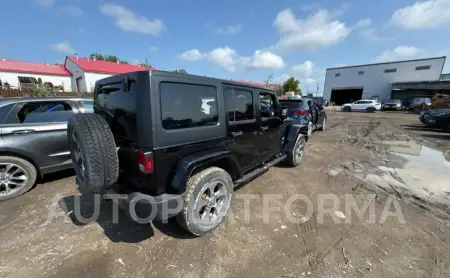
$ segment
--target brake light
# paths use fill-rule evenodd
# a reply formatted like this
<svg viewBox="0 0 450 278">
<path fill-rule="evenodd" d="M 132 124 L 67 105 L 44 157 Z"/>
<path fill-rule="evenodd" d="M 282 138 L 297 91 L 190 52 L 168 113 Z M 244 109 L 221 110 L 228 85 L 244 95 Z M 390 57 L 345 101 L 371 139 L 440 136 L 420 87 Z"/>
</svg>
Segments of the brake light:
<svg viewBox="0 0 450 278">
<path fill-rule="evenodd" d="M 297 110 L 292 112 L 294 113 L 292 114 L 297 115 L 306 115 L 308 112 L 308 110 Z"/>
<path fill-rule="evenodd" d="M 153 156 L 152 152 L 148 152 L 146 153 L 140 150 L 138 151 L 137 152 L 138 165 L 140 172 L 142 172 L 144 174 L 148 174 L 153 173 Z"/>
</svg>

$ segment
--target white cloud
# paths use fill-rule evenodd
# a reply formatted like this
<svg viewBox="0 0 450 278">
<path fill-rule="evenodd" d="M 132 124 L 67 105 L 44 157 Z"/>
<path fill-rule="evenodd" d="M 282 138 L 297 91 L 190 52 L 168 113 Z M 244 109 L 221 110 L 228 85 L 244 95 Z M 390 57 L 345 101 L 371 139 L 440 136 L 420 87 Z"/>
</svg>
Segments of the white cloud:
<svg viewBox="0 0 450 278">
<path fill-rule="evenodd" d="M 66 55 L 74 55 L 75 51 L 71 45 L 67 42 L 60 42 L 58 43 L 52 44 L 50 47 L 52 50 Z"/>
<path fill-rule="evenodd" d="M 147 49 L 151 52 L 157 52 L 158 50 L 158 48 L 154 46 L 151 46 Z"/>
<path fill-rule="evenodd" d="M 403 59 L 407 59 L 418 58 L 419 56 L 423 56 L 427 54 L 426 53 L 425 51 L 419 48 L 412 46 L 405 45 L 403 46 L 399 46 L 392 50 L 388 50 L 384 51 L 381 55 L 377 56 L 374 60 L 374 62 L 386 62 L 399 60 Z"/>
<path fill-rule="evenodd" d="M 279 12 L 273 24 L 282 35 L 281 39 L 273 46 L 273 50 L 282 51 L 305 50 L 312 50 L 329 46 L 338 43 L 346 38 L 352 30 L 343 23 L 338 20 L 333 20 L 333 18 L 341 14 L 341 11 L 336 11 L 320 10 L 304 19 L 297 19 L 291 9 L 286 9 L 280 12 Z"/>
<path fill-rule="evenodd" d="M 55 0 L 34 0 L 35 3 L 41 6 L 48 7 L 52 6 L 54 4 Z"/>
<path fill-rule="evenodd" d="M 396 10 L 393 14 L 391 18 L 391 22 L 396 25 L 402 28 L 407 29 L 431 29 L 440 27 L 450 24 L 450 0 L 429 0 L 427 1 L 419 1 L 409 6 Z"/>
<path fill-rule="evenodd" d="M 284 68 L 286 65 L 283 59 L 279 56 L 268 51 L 260 50 L 256 50 L 252 56 L 239 56 L 235 50 L 229 47 L 220 47 L 208 52 L 202 52 L 197 49 L 188 50 L 178 55 L 178 58 L 183 60 L 194 61 L 205 60 L 214 65 L 225 69 L 232 72 L 238 69 L 273 69 L 278 70 Z"/>
<path fill-rule="evenodd" d="M 370 26 L 371 26 L 372 22 L 373 21 L 369 18 L 364 19 L 360 20 L 356 23 L 355 28 L 366 28 Z"/>
<path fill-rule="evenodd" d="M 192 49 L 184 52 L 179 55 L 178 56 L 179 59 L 190 61 L 197 61 L 203 59 L 203 54 L 197 49 Z"/>
<path fill-rule="evenodd" d="M 306 62 L 296 65 L 292 67 L 292 71 L 294 74 L 294 76 L 300 80 L 300 83 L 309 84 L 315 83 L 324 78 L 324 71 L 314 63 L 311 61 L 306 61 Z"/>
<path fill-rule="evenodd" d="M 162 21 L 158 19 L 150 20 L 143 16 L 139 16 L 122 6 L 114 4 L 105 4 L 99 7 L 103 14 L 115 18 L 115 25 L 122 30 L 128 32 L 134 32 L 152 35 L 156 36 L 166 29 Z"/>
<path fill-rule="evenodd" d="M 230 25 L 232 26 L 220 27 L 216 29 L 215 28 L 215 33 L 220 34 L 227 35 L 231 35 L 236 34 L 242 31 L 242 26 L 240 25 Z"/>
<path fill-rule="evenodd" d="M 242 57 L 240 58 L 240 62 L 244 64 L 248 69 L 260 69 L 264 68 L 269 69 L 279 70 L 285 67 L 287 65 L 286 64 L 283 59 L 279 56 L 273 53 L 266 51 L 256 50 L 253 56 L 249 57 Z"/>
<path fill-rule="evenodd" d="M 85 13 L 81 8 L 74 6 L 65 6 L 61 8 L 61 11 L 71 16 L 77 17 L 85 15 Z"/>
</svg>

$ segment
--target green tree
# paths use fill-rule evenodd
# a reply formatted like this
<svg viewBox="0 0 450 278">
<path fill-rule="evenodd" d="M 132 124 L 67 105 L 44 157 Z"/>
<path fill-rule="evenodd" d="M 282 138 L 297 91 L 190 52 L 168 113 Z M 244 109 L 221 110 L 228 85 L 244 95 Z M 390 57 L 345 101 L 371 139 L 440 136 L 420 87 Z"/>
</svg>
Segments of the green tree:
<svg viewBox="0 0 450 278">
<path fill-rule="evenodd" d="M 89 58 L 92 59 L 100 60 L 119 63 L 125 64 L 129 64 L 128 63 L 126 60 L 122 60 L 117 57 L 118 56 L 112 55 L 105 55 L 98 53 L 94 53 L 90 54 Z"/>
<path fill-rule="evenodd" d="M 308 93 L 307 96 L 309 97 L 313 97 L 314 96 L 313 93 Z"/>
<path fill-rule="evenodd" d="M 105 60 L 105 58 L 102 54 L 98 53 L 93 53 L 91 54 L 90 54 L 89 58 L 92 59 L 101 60 Z"/>
<path fill-rule="evenodd" d="M 300 83 L 299 80 L 293 77 L 291 77 L 285 81 L 283 85 L 283 91 L 284 93 L 289 92 L 296 92 L 296 93 L 300 92 L 300 88 L 299 87 Z"/>
<path fill-rule="evenodd" d="M 184 69 L 175 69 L 177 70 L 173 70 L 173 72 L 184 74 L 188 74 L 186 70 Z"/>
</svg>

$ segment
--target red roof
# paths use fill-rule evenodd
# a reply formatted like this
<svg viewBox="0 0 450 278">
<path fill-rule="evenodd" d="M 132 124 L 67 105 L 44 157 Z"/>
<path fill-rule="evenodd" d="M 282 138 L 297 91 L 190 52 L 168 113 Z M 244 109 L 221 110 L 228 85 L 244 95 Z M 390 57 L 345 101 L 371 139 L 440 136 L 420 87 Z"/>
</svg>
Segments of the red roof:
<svg viewBox="0 0 450 278">
<path fill-rule="evenodd" d="M 79 58 L 71 56 L 66 57 L 76 64 L 82 69 L 87 72 L 101 73 L 110 74 L 119 74 L 136 71 L 149 70 L 155 70 L 155 68 L 150 67 L 118 63 L 100 60 L 96 60 L 87 58 Z"/>
<path fill-rule="evenodd" d="M 36 63 L 30 62 L 16 61 L 4 59 L 0 59 L 0 71 L 5 72 L 15 72 L 35 74 L 49 75 L 66 76 L 71 76 L 71 74 L 66 70 L 64 66 L 60 65 L 55 65 Z"/>
<path fill-rule="evenodd" d="M 251 81 L 235 80 L 233 80 L 231 81 L 238 82 L 254 86 L 264 87 L 267 86 L 263 83 L 260 83 Z"/>
</svg>

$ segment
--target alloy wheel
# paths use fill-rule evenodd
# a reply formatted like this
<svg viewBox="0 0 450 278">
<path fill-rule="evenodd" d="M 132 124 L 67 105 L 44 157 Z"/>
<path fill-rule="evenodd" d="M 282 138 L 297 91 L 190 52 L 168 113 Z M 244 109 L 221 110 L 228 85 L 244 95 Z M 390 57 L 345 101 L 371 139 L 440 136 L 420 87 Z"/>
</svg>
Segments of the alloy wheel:
<svg viewBox="0 0 450 278">
<path fill-rule="evenodd" d="M 198 219 L 202 222 L 210 224 L 213 224 L 224 215 L 227 213 L 227 209 L 226 205 L 228 200 L 228 190 L 226 186 L 220 182 L 216 181 L 208 184 L 204 189 L 202 193 L 199 197 L 196 208 L 197 214 Z"/>
<path fill-rule="evenodd" d="M 8 196 L 15 193 L 15 192 L 19 191 L 27 185 L 28 177 L 26 171 L 20 166 L 16 164 L 12 163 L 0 163 L 0 196 Z"/>
</svg>

